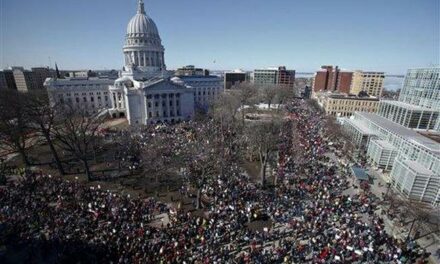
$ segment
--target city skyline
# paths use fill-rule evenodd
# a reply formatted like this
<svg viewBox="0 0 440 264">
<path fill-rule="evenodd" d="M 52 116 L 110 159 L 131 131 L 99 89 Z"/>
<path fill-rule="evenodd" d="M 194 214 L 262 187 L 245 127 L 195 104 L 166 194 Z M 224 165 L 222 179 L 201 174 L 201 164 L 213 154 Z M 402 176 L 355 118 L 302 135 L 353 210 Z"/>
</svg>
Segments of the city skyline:
<svg viewBox="0 0 440 264">
<path fill-rule="evenodd" d="M 172 69 L 189 64 L 214 70 L 228 70 L 239 68 L 246 70 L 282 65 L 304 72 L 312 72 L 325 64 L 339 65 L 344 69 L 380 70 L 390 74 L 404 74 L 408 68 L 424 67 L 439 64 L 439 1 L 425 0 L 415 5 L 410 1 L 389 1 L 385 4 L 374 0 L 362 5 L 348 1 L 333 3 L 321 1 L 300 2 L 280 1 L 278 6 L 264 1 L 243 1 L 236 3 L 225 1 L 206 4 L 199 0 L 180 2 L 149 0 L 145 2 L 148 15 L 157 22 L 166 51 L 167 68 Z M 133 7 L 136 0 L 92 1 L 61 2 L 50 0 L 44 2 L 33 0 L 20 2 L 1 0 L 1 54 L 0 67 L 17 66 L 25 67 L 54 65 L 55 61 L 63 69 L 119 69 L 123 59 L 121 55 L 127 18 L 135 11 Z"/>
</svg>

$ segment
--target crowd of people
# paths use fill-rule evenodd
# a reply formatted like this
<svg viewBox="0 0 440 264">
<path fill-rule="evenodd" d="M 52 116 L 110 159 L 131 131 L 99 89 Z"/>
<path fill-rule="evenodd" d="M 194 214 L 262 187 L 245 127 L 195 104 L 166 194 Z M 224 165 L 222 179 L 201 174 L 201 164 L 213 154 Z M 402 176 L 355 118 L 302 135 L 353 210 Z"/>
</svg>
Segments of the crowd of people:
<svg viewBox="0 0 440 264">
<path fill-rule="evenodd" d="M 9 248 L 17 248 L 24 243 L 32 244 L 30 258 L 61 259 L 74 262 L 79 259 L 85 262 L 120 263 L 417 263 L 424 263 L 426 254 L 411 241 L 397 241 L 386 233 L 383 220 L 375 214 L 377 199 L 366 190 L 352 195 L 346 193 L 351 187 L 348 168 L 329 158 L 322 116 L 302 100 L 297 100 L 286 106 L 289 113 L 283 133 L 284 143 L 280 146 L 279 179 L 273 189 L 262 189 L 236 164 L 231 164 L 227 172 L 204 184 L 202 192 L 211 202 L 205 204 L 202 215 L 162 203 L 152 198 L 146 199 L 136 198 L 104 190 L 100 186 L 92 187 L 44 174 L 34 174 L 18 182 L 10 182 L 8 187 L 0 190 L 0 227 L 4 234 L 2 241 Z M 138 140 L 161 133 L 172 135 L 180 133 L 186 135 L 171 146 L 177 151 L 192 139 L 190 123 L 173 127 L 154 128 Z M 167 214 L 170 220 L 161 226 L 153 225 L 154 218 L 162 214 Z M 294 141 L 289 131 L 296 131 Z M 262 225 L 258 228 L 249 228 L 258 223 Z"/>
</svg>

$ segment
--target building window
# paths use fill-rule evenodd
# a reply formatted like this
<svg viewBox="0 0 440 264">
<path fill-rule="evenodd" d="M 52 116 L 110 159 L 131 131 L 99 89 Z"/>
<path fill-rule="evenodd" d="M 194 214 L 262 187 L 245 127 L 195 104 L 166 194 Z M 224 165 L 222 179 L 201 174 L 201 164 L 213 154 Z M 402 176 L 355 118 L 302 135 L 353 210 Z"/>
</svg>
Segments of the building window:
<svg viewBox="0 0 440 264">
<path fill-rule="evenodd" d="M 147 107 L 150 108 L 151 107 L 151 103 L 149 102 L 148 101 Z"/>
<path fill-rule="evenodd" d="M 169 105 L 172 106 L 173 106 L 173 101 L 169 101 Z"/>
<path fill-rule="evenodd" d="M 87 98 L 85 97 L 83 97 L 83 101 L 86 102 L 87 102 Z"/>
<path fill-rule="evenodd" d="M 94 97 L 91 97 L 91 102 L 94 102 Z"/>
</svg>

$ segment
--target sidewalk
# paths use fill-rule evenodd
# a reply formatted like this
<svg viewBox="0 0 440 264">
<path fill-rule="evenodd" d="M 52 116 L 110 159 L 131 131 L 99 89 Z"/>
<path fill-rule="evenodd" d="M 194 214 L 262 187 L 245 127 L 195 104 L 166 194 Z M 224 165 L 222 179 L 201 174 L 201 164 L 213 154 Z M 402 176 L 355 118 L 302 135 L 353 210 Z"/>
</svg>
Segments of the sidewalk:
<svg viewBox="0 0 440 264">
<path fill-rule="evenodd" d="M 422 248 L 431 253 L 429 261 L 434 264 L 440 263 L 440 256 L 436 255 L 436 251 L 440 248 L 440 233 L 439 233 L 426 236 L 416 240 L 416 243 Z M 386 214 L 381 214 L 383 208 L 381 204 L 376 212 L 377 215 L 381 216 L 384 220 L 386 231 L 395 238 L 403 240 L 406 240 L 410 228 L 410 224 L 404 225 L 401 228 L 396 221 L 390 220 Z M 374 168 L 368 167 L 368 174 L 374 177 L 374 182 L 371 186 L 371 190 L 373 194 L 374 194 L 382 200 L 382 193 L 386 194 L 388 189 L 387 184 L 385 177 L 382 173 L 375 170 Z M 394 193 L 393 195 L 399 195 Z"/>
</svg>

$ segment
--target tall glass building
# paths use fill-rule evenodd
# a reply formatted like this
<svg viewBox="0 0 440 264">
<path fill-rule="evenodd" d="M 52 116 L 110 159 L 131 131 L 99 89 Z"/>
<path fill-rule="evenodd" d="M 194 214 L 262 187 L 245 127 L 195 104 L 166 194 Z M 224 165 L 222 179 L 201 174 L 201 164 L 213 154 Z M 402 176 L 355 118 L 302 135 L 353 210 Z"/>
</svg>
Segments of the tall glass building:
<svg viewBox="0 0 440 264">
<path fill-rule="evenodd" d="M 440 111 L 440 67 L 434 68 L 409 69 L 404 82 L 403 88 L 400 93 L 399 101 L 431 109 Z"/>
<path fill-rule="evenodd" d="M 378 114 L 390 120 L 406 127 L 415 129 L 440 131 L 440 67 L 436 67 L 434 68 L 428 68 L 412 69 L 408 71 L 398 101 L 382 101 L 379 107 Z"/>
</svg>

